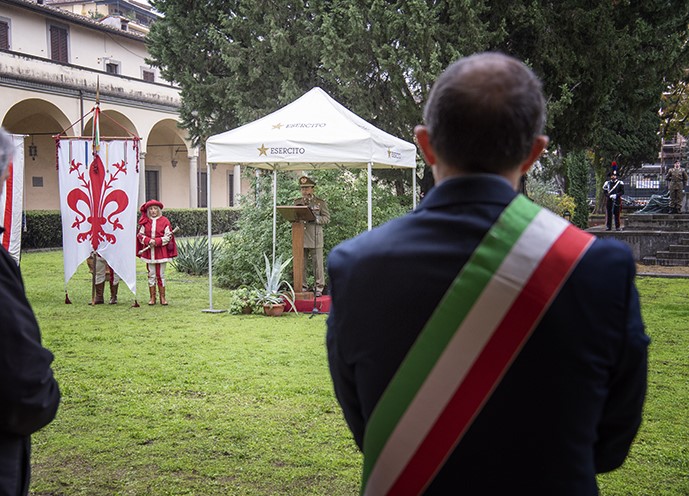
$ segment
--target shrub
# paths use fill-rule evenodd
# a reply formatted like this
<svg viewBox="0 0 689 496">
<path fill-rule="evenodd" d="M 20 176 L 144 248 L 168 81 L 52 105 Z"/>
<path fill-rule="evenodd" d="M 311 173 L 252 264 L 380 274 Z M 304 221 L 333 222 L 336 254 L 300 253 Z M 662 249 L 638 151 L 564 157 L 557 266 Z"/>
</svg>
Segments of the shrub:
<svg viewBox="0 0 689 496">
<path fill-rule="evenodd" d="M 165 209 L 164 214 L 168 219 L 172 226 L 179 226 L 181 231 L 179 235 L 186 236 L 207 236 L 208 232 L 207 209 L 197 209 Z M 237 208 L 212 208 L 212 221 L 211 230 L 212 234 L 222 234 L 234 230 L 241 211 Z"/>
<path fill-rule="evenodd" d="M 254 289 L 244 286 L 229 292 L 229 299 L 228 312 L 233 315 L 247 314 L 262 313 L 262 306 L 257 303 L 258 291 Z"/>
<path fill-rule="evenodd" d="M 208 274 L 209 261 L 208 260 L 208 237 L 196 237 L 194 238 L 178 240 L 177 244 L 178 252 L 178 256 L 170 263 L 177 271 L 186 273 L 192 275 L 204 275 Z M 211 255 L 214 260 L 214 268 L 215 266 L 215 260 L 222 246 L 216 243 L 211 243 Z"/>
<path fill-rule="evenodd" d="M 25 211 L 25 228 L 22 234 L 22 249 L 58 248 L 62 247 L 62 227 L 60 211 L 56 210 L 47 211 L 43 210 Z M 172 225 L 180 227 L 180 236 L 207 236 L 207 209 L 169 209 L 165 208 L 164 214 L 170 221 Z M 213 208 L 212 213 L 212 234 L 221 234 L 229 232 L 236 228 L 236 224 L 241 211 L 237 208 Z"/>
<path fill-rule="evenodd" d="M 569 209 L 572 214 L 572 222 L 578 227 L 584 229 L 588 227 L 588 193 L 589 165 L 586 159 L 585 152 L 569 153 L 564 159 L 567 169 L 567 173 L 569 181 L 569 193 L 572 198 L 573 207 Z"/>
<path fill-rule="evenodd" d="M 253 266 L 263 253 L 272 254 L 272 232 L 273 212 L 272 175 L 265 174 L 258 177 L 252 176 L 251 194 L 242 198 L 242 213 L 237 222 L 237 229 L 226 234 L 223 250 L 214 269 L 219 286 L 227 288 L 237 288 L 244 284 L 255 285 L 259 283 Z M 315 194 L 327 201 L 331 216 L 330 223 L 324 227 L 324 258 L 336 244 L 367 230 L 367 176 L 365 170 L 327 170 L 308 172 L 317 184 Z M 396 197 L 391 187 L 375 181 L 372 187 L 373 202 L 372 209 L 373 224 L 377 225 L 409 211 L 407 197 Z M 277 205 L 290 205 L 300 196 L 296 173 L 278 172 Z M 291 253 L 291 225 L 278 217 L 276 228 L 276 253 Z M 292 274 L 288 273 L 285 278 L 292 282 Z"/>
<path fill-rule="evenodd" d="M 22 249 L 56 248 L 62 246 L 62 231 L 61 216 L 59 211 L 34 210 L 36 211 L 26 211 L 24 215 L 25 223 L 25 228 L 22 234 Z"/>
<path fill-rule="evenodd" d="M 568 194 L 559 194 L 555 192 L 555 185 L 554 181 L 544 181 L 532 176 L 528 176 L 527 181 L 527 190 L 529 198 L 540 206 L 544 207 L 561 216 L 564 215 L 564 211 L 569 211 L 571 215 L 574 215 L 575 209 L 575 202 Z"/>
</svg>

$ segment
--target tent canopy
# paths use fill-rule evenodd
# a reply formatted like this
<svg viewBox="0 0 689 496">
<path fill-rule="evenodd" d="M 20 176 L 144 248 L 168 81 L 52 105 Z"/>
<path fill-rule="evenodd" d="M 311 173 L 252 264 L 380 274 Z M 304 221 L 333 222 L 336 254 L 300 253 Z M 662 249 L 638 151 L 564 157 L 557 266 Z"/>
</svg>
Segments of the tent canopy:
<svg viewBox="0 0 689 496">
<path fill-rule="evenodd" d="M 212 136 L 206 142 L 207 163 L 230 163 L 271 170 L 302 170 L 328 168 L 396 168 L 416 168 L 416 147 L 373 126 L 337 102 L 318 86 L 290 104 L 260 119 L 230 131 Z"/>
<path fill-rule="evenodd" d="M 206 163 L 229 163 L 273 171 L 273 224 L 272 261 L 275 262 L 277 185 L 277 170 L 298 171 L 314 169 L 368 168 L 368 229 L 372 229 L 372 169 L 403 168 L 412 170 L 413 191 L 416 192 L 416 145 L 395 137 L 373 126 L 334 100 L 322 88 L 315 87 L 293 102 L 264 117 L 240 127 L 208 138 L 206 142 Z M 207 177 L 209 283 L 210 309 L 205 311 L 213 312 L 212 297 L 211 203 L 211 175 L 210 168 Z M 412 203 L 416 206 L 415 192 Z"/>
</svg>

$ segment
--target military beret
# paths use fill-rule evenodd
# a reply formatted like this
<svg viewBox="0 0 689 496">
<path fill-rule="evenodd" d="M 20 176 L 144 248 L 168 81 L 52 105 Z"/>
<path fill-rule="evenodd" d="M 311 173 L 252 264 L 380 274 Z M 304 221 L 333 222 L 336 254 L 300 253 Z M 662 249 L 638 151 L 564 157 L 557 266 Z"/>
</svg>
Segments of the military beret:
<svg viewBox="0 0 689 496">
<path fill-rule="evenodd" d="M 310 178 L 306 176 L 301 176 L 299 179 L 299 186 L 302 187 L 315 187 L 316 183 Z"/>
</svg>

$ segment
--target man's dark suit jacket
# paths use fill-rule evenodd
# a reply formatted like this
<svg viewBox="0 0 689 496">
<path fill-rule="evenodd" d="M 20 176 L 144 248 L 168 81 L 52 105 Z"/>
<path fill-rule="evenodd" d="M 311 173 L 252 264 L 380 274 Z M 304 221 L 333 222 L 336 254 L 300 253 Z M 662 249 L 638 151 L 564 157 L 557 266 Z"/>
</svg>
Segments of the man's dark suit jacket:
<svg viewBox="0 0 689 496">
<path fill-rule="evenodd" d="M 485 407 L 427 490 L 426 494 L 502 495 L 507 494 L 548 495 L 597 495 L 596 474 L 621 466 L 639 426 L 646 387 L 648 337 L 644 333 L 635 284 L 635 264 L 628 247 L 619 242 L 596 240 L 577 266 Z M 361 449 L 367 420 L 396 370 L 448 287 L 491 226 L 516 194 L 508 182 L 496 175 L 478 175 L 446 180 L 430 191 L 415 211 L 341 244 L 332 251 L 328 260 L 332 305 L 328 320 L 327 343 L 330 368 L 337 396 L 355 440 Z"/>
<path fill-rule="evenodd" d="M 0 496 L 15 496 L 28 494 L 30 471 L 30 435 L 52 421 L 58 408 L 60 394 L 50 366 L 54 355 L 41 345 L 39 327 L 30 305 L 25 296 L 21 274 L 15 262 L 4 248 L 0 245 Z"/>
</svg>

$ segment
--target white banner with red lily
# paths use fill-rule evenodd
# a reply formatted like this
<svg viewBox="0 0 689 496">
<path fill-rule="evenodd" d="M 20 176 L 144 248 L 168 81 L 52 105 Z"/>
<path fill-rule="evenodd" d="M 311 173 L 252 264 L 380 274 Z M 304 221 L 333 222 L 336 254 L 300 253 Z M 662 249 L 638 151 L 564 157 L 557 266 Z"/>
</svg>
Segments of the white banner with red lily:
<svg viewBox="0 0 689 496">
<path fill-rule="evenodd" d="M 100 254 L 127 285 L 132 292 L 136 294 L 136 245 L 137 207 L 139 182 L 138 157 L 139 139 L 125 140 L 101 140 L 99 153 L 94 155 L 92 138 L 65 138 L 57 142 L 60 199 L 63 235 L 65 287 L 81 263 L 94 252 Z"/>
<path fill-rule="evenodd" d="M 9 166 L 9 175 L 4 184 L 0 185 L 0 220 L 5 230 L 1 237 L 2 244 L 19 265 L 20 258 L 22 226 L 24 179 L 24 135 L 13 135 L 14 153 Z"/>
</svg>

